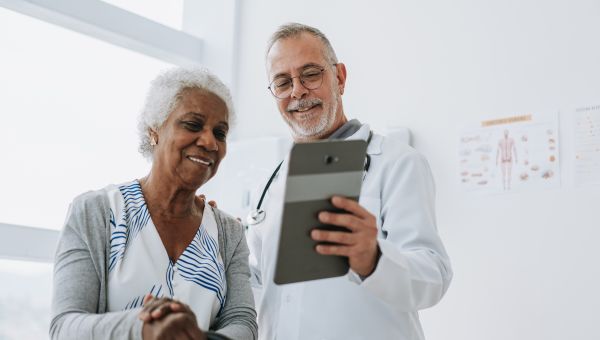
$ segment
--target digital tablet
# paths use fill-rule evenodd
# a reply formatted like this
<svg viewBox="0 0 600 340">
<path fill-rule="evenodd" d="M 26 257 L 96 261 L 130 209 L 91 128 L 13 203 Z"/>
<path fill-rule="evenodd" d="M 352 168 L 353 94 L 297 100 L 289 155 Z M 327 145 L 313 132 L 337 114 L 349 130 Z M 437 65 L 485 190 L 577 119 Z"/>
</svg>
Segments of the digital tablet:
<svg viewBox="0 0 600 340">
<path fill-rule="evenodd" d="M 331 205 L 331 196 L 338 195 L 358 200 L 360 193 L 366 158 L 367 141 L 361 140 L 325 140 L 316 142 L 295 144 L 291 149 L 285 190 L 283 210 L 274 279 L 275 284 L 284 284 L 346 275 L 349 268 L 347 257 L 318 254 L 315 249 L 317 242 L 310 237 L 310 233 L 314 228 L 347 231 L 346 228 L 320 223 L 317 216 L 320 211 L 342 212 Z"/>
</svg>

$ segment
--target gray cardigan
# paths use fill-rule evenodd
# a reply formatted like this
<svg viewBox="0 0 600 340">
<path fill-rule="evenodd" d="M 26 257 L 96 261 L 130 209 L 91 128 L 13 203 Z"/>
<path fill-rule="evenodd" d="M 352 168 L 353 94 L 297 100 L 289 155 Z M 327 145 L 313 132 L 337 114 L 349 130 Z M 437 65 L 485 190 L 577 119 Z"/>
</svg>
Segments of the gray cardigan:
<svg viewBox="0 0 600 340">
<path fill-rule="evenodd" d="M 110 246 L 110 218 L 108 198 L 105 189 L 81 194 L 73 201 L 64 227 L 61 233 L 55 258 L 50 333 L 51 339 L 142 339 L 141 331 L 143 323 L 137 318 L 141 308 L 116 312 L 107 312 L 107 295 L 108 267 L 107 263 Z M 213 209 L 218 224 L 218 241 L 225 268 L 228 287 L 226 300 L 223 310 L 210 329 L 233 339 L 257 339 L 256 313 L 249 279 L 248 250 L 242 226 L 238 221 L 217 209 Z"/>
</svg>

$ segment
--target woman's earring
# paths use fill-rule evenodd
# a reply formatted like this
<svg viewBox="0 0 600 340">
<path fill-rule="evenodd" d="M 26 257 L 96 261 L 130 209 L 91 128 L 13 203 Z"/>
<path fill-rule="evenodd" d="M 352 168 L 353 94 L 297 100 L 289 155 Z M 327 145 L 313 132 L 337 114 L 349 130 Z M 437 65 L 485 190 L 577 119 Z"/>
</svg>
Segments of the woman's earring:
<svg viewBox="0 0 600 340">
<path fill-rule="evenodd" d="M 156 146 L 157 144 L 157 143 L 154 137 L 152 137 L 150 141 L 150 145 L 152 146 Z"/>
</svg>

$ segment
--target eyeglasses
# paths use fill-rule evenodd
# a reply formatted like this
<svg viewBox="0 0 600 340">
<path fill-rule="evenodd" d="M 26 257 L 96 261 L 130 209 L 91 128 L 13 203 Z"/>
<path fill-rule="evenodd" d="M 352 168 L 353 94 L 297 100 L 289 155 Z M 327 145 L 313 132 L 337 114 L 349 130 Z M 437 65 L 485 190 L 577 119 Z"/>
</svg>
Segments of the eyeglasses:
<svg viewBox="0 0 600 340">
<path fill-rule="evenodd" d="M 312 66 L 304 69 L 300 75 L 294 77 L 284 76 L 280 76 L 274 79 L 270 84 L 268 88 L 274 97 L 281 99 L 289 97 L 293 90 L 293 78 L 299 78 L 301 84 L 308 90 L 313 90 L 317 89 L 322 85 L 323 79 L 323 73 L 326 69 L 322 67 Z"/>
</svg>

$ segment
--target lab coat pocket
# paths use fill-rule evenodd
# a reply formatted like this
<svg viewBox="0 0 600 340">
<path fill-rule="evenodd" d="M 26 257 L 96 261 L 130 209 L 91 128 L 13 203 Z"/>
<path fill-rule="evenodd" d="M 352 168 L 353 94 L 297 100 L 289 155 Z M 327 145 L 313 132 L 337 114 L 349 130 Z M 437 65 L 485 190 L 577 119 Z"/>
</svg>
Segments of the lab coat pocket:
<svg viewBox="0 0 600 340">
<path fill-rule="evenodd" d="M 378 230 L 379 237 L 383 237 L 382 229 L 381 208 L 381 201 L 379 198 L 371 197 L 362 197 L 362 195 L 359 199 L 359 204 L 367 210 L 376 217 L 376 219 Z"/>
</svg>

